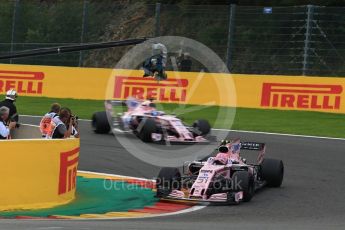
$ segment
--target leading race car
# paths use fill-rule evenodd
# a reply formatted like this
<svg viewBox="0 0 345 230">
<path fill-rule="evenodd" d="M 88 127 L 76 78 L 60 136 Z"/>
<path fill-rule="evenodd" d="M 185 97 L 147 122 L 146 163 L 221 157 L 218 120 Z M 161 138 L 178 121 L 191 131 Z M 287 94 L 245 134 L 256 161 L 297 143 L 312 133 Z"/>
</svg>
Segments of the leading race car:
<svg viewBox="0 0 345 230">
<path fill-rule="evenodd" d="M 248 142 L 242 142 L 238 139 L 234 141 L 223 141 L 219 147 L 216 156 L 199 161 L 189 162 L 184 166 L 184 174 L 183 176 L 177 168 L 162 168 L 160 171 L 156 181 L 157 189 L 157 197 L 167 199 L 211 202 L 238 203 L 242 201 L 247 202 L 251 200 L 256 190 L 265 186 L 276 187 L 280 187 L 282 183 L 284 174 L 284 166 L 282 161 L 273 159 L 264 158 L 266 148 L 264 143 Z M 253 150 L 260 150 L 256 164 L 247 164 L 245 159 L 240 156 L 240 149 Z"/>
<path fill-rule="evenodd" d="M 201 119 L 195 121 L 192 126 L 187 126 L 178 118 L 174 115 L 170 115 L 166 114 L 162 111 L 157 111 L 155 103 L 151 100 L 140 101 L 130 97 L 126 102 L 118 101 L 106 101 L 106 106 L 109 116 L 109 120 L 106 112 L 98 112 L 92 115 L 92 127 L 96 133 L 108 133 L 111 128 L 108 121 L 112 122 L 113 133 L 133 133 L 144 142 L 158 142 L 181 143 L 206 143 L 210 142 L 205 137 L 211 130 L 210 123 L 206 120 Z M 122 105 L 124 102 L 127 107 L 127 111 L 123 113 L 115 113 L 112 107 Z"/>
</svg>

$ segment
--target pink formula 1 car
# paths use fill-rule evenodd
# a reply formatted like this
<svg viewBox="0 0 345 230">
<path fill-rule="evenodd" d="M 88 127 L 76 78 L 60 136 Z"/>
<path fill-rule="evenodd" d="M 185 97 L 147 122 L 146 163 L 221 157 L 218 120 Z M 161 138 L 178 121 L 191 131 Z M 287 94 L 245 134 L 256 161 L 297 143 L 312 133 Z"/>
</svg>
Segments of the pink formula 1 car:
<svg viewBox="0 0 345 230">
<path fill-rule="evenodd" d="M 204 137 L 211 132 L 211 128 L 209 122 L 202 119 L 195 121 L 192 126 L 187 126 L 178 118 L 174 115 L 170 115 L 166 114 L 162 111 L 158 111 L 155 104 L 150 100 L 141 101 L 134 99 L 129 99 L 125 102 L 119 101 L 106 101 L 106 106 L 107 112 L 98 112 L 93 115 L 92 120 L 92 127 L 96 133 L 107 133 L 112 129 L 113 133 L 133 133 L 143 141 L 146 142 L 158 142 L 181 143 L 206 143 L 210 142 Z M 123 106 L 124 103 L 127 107 L 127 111 L 123 113 L 115 113 L 113 108 L 117 106 Z M 109 120 L 113 124 L 109 126 Z"/>
<path fill-rule="evenodd" d="M 245 142 L 241 143 L 239 139 L 234 141 L 223 141 L 219 147 L 216 156 L 199 161 L 189 162 L 184 166 L 184 173 L 183 177 L 177 168 L 162 168 L 157 178 L 156 184 L 157 186 L 157 197 L 167 199 L 211 202 L 238 203 L 244 201 L 250 201 L 253 196 L 255 191 L 265 186 L 280 187 L 283 181 L 284 167 L 282 160 L 268 159 L 264 159 L 265 147 L 265 143 Z M 245 159 L 241 158 L 239 149 L 256 150 L 260 151 L 257 160 L 256 164 L 247 164 Z"/>
</svg>

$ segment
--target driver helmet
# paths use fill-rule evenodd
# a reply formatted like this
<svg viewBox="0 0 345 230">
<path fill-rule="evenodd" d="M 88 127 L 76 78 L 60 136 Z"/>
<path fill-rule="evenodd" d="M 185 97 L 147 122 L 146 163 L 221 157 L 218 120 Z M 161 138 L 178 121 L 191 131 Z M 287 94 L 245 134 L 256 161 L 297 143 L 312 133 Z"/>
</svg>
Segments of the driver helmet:
<svg viewBox="0 0 345 230">
<path fill-rule="evenodd" d="M 229 151 L 229 147 L 226 145 L 222 145 L 218 147 L 218 151 L 221 153 L 228 153 Z"/>
<path fill-rule="evenodd" d="M 153 102 L 149 101 L 144 101 L 141 105 L 144 110 L 149 111 L 156 110 L 156 106 Z"/>
<path fill-rule="evenodd" d="M 16 91 L 14 89 L 10 89 L 12 90 L 8 90 L 6 93 L 6 97 L 5 98 L 10 100 L 15 101 L 17 97 L 18 96 Z"/>
</svg>

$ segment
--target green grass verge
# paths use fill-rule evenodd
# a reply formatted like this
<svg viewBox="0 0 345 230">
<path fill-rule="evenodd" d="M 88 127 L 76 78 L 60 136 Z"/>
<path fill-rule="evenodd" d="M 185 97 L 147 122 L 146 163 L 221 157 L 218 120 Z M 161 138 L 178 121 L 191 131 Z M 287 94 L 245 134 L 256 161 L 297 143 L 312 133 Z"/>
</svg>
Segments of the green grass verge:
<svg viewBox="0 0 345 230">
<path fill-rule="evenodd" d="M 142 209 L 146 206 L 152 206 L 159 200 L 153 197 L 155 193 L 150 189 L 144 188 L 134 184 L 129 184 L 123 181 L 116 181 L 110 182 L 106 185 L 111 189 L 105 189 L 104 179 L 86 178 L 78 176 L 77 179 L 77 186 L 76 199 L 70 203 L 51 208 L 31 210 L 17 210 L 0 212 L 0 217 L 12 218 L 18 216 L 45 217 L 56 215 L 78 216 L 82 214 L 103 214 L 109 212 L 126 212 L 132 209 Z"/>
<path fill-rule="evenodd" d="M 341 114 L 322 113 L 318 112 L 296 111 L 268 110 L 237 108 L 235 118 L 231 129 L 259 131 L 296 134 L 335 137 L 345 137 L 345 116 Z M 77 115 L 81 118 L 90 119 L 93 112 L 104 110 L 104 101 L 67 99 L 40 98 L 34 97 L 20 97 L 17 102 L 17 106 L 20 114 L 41 115 L 48 111 L 51 103 L 58 102 L 63 106 L 68 107 Z M 208 107 L 202 106 L 192 113 L 187 111 L 196 106 L 187 106 L 182 108 L 178 105 L 174 104 L 165 104 L 157 107 L 167 112 L 176 112 L 186 123 L 190 123 L 195 120 L 201 118 L 208 119 L 215 128 L 230 128 L 230 125 L 223 122 L 227 120 L 227 116 L 224 114 L 218 117 L 218 112 L 228 110 L 224 107 L 212 106 Z"/>
</svg>

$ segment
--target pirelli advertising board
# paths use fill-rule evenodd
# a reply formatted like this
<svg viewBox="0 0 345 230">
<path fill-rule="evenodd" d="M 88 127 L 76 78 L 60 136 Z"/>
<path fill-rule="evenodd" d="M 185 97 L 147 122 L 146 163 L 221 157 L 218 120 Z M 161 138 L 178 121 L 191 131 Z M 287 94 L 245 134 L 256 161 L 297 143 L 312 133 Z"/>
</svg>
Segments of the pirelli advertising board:
<svg viewBox="0 0 345 230">
<path fill-rule="evenodd" d="M 315 77 L 289 76 L 246 76 L 236 75 L 234 76 L 238 100 L 238 106 L 242 107 L 266 109 L 302 110 L 339 113 L 345 113 L 345 107 L 344 103 L 345 97 L 344 89 L 345 85 L 345 79 L 341 78 Z M 249 84 L 253 87 L 247 85 Z"/>
<path fill-rule="evenodd" d="M 188 73 L 168 72 L 169 77 L 168 80 L 161 81 L 159 82 L 152 78 L 142 78 L 142 71 L 134 70 L 113 70 L 108 82 L 106 98 L 121 100 L 130 97 L 141 99 L 153 98 L 160 102 L 165 103 L 193 104 L 202 105 L 236 105 L 236 91 L 232 80 L 223 77 L 217 78 L 218 74 L 196 73 Z"/>
<path fill-rule="evenodd" d="M 100 100 L 105 99 L 123 100 L 130 96 L 141 98 L 153 98 L 163 103 L 173 103 L 214 105 L 266 109 L 301 110 L 340 113 L 345 113 L 345 94 L 344 90 L 345 84 L 345 78 L 289 76 L 226 74 L 177 72 L 168 72 L 169 80 L 158 82 L 151 78 L 142 78 L 142 71 L 134 70 L 118 70 L 95 68 L 80 68 L 41 66 L 18 65 L 0 65 L 0 94 L 12 88 L 16 89 L 21 96 L 39 96 L 59 98 L 94 99 Z"/>
</svg>

